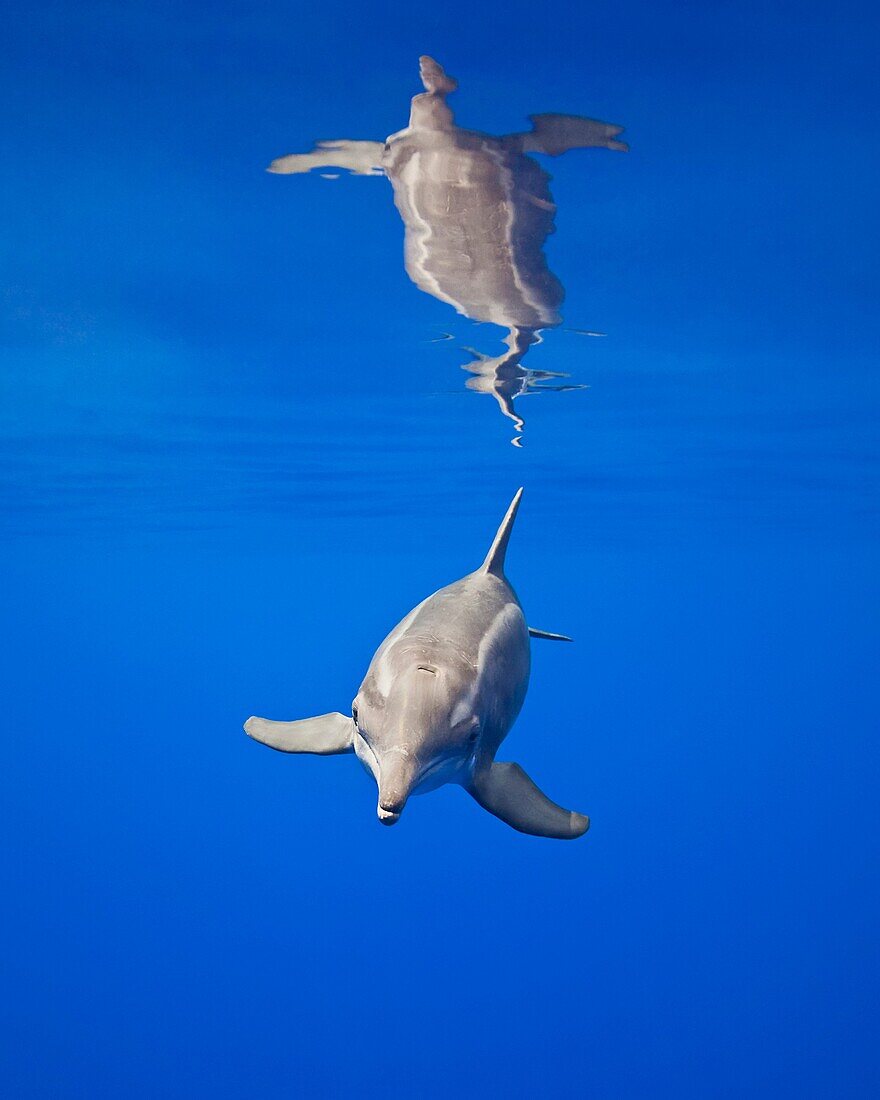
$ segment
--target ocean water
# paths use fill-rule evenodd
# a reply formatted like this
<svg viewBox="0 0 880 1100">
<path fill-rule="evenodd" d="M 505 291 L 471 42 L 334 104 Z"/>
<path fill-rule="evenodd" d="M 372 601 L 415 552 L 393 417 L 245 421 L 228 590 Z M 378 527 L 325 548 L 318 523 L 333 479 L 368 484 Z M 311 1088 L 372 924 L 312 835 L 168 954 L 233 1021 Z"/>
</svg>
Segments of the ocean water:
<svg viewBox="0 0 880 1100">
<path fill-rule="evenodd" d="M 0 50 L 4 112 L 0 594 L 4 630 L 0 1088 L 7 1097 L 866 1097 L 878 1095 L 878 646 L 877 17 L 869 5 L 754 4 L 442 5 L 93 3 L 12 7 Z M 515 833 L 453 785 L 412 801 L 393 830 L 376 823 L 375 788 L 353 757 L 280 756 L 248 740 L 240 726 L 250 713 L 290 719 L 348 707 L 378 642 L 423 597 L 478 566 L 516 487 L 525 487 L 507 567 L 531 625 L 572 635 L 573 645 L 535 641 L 528 699 L 499 756 L 519 762 L 551 797 L 592 817 L 588 835 L 569 844 Z M 424 53 L 459 80 L 450 100 L 475 201 L 527 177 L 531 284 L 502 250 L 478 277 L 461 226 L 471 207 L 410 210 L 410 276 L 404 268 L 404 211 L 437 163 L 362 175 L 328 164 L 306 174 L 266 174 L 270 161 L 331 139 L 378 142 L 406 127 Z M 629 151 L 595 147 L 505 161 L 497 142 L 550 111 L 622 125 Z"/>
</svg>

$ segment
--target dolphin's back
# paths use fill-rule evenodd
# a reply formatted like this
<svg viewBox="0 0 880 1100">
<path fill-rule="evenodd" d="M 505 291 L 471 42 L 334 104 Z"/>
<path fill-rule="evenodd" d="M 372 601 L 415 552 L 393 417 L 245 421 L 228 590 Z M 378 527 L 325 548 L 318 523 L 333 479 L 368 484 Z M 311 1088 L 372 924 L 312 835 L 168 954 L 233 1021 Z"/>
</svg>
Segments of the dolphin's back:
<svg viewBox="0 0 880 1100">
<path fill-rule="evenodd" d="M 525 630 L 525 620 L 515 593 L 505 578 L 480 572 L 473 573 L 435 593 L 420 605 L 415 616 L 407 626 L 407 633 L 413 635 L 427 634 L 453 645 L 471 660 L 475 662 L 488 635 L 500 628 L 499 619 L 509 619 L 511 630 L 520 620 Z"/>
</svg>

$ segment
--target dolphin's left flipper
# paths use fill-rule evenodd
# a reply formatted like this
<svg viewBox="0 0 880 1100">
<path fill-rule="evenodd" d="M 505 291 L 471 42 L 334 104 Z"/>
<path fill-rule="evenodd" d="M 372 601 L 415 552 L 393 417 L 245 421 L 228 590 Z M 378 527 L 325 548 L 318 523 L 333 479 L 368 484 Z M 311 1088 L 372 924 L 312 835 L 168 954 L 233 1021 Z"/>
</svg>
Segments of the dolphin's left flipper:
<svg viewBox="0 0 880 1100">
<path fill-rule="evenodd" d="M 518 764 L 510 762 L 495 762 L 487 770 L 476 773 L 467 789 L 480 805 L 518 831 L 532 835 L 562 839 L 572 839 L 583 835 L 589 827 L 589 817 L 562 808 L 545 796 Z"/>
<path fill-rule="evenodd" d="M 548 632 L 529 627 L 528 632 L 531 637 L 542 639 L 572 641 L 571 637 L 561 634 Z"/>
<path fill-rule="evenodd" d="M 244 725 L 244 730 L 251 738 L 279 751 L 290 753 L 308 753 L 324 755 L 352 752 L 354 725 L 352 718 L 336 711 L 319 716 L 292 722 L 273 721 L 257 717 L 250 717 Z"/>
</svg>

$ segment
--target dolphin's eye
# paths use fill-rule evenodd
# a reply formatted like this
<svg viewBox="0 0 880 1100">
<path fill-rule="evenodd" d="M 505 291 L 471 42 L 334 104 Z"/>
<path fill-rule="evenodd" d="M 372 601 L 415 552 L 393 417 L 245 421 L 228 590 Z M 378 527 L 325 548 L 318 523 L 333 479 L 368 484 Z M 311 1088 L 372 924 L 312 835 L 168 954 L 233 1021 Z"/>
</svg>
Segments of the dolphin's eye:
<svg viewBox="0 0 880 1100">
<path fill-rule="evenodd" d="M 352 703 L 352 718 L 356 725 L 357 724 L 358 718 L 358 709 L 356 703 Z"/>
<path fill-rule="evenodd" d="M 471 745 L 475 744 L 477 742 L 479 735 L 479 727 L 477 727 L 467 736 L 467 743 Z"/>
</svg>

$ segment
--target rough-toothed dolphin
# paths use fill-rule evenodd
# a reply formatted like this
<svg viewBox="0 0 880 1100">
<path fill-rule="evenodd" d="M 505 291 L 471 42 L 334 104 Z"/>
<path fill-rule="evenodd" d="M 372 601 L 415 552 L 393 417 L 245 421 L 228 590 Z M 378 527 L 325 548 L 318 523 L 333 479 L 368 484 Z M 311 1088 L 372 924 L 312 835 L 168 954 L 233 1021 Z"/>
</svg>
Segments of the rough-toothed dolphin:
<svg viewBox="0 0 880 1100">
<path fill-rule="evenodd" d="M 407 615 L 384 640 L 374 656 L 353 703 L 351 716 L 336 712 L 294 722 L 277 722 L 251 716 L 243 727 L 250 737 L 282 752 L 324 754 L 355 753 L 378 784 L 378 819 L 388 826 L 397 822 L 409 797 L 452 782 L 462 785 L 483 807 L 520 832 L 568 840 L 582 835 L 589 827 L 589 818 L 562 808 L 547 798 L 516 763 L 495 761 L 495 754 L 517 717 L 526 693 L 530 669 L 530 637 L 571 640 L 527 627 L 520 603 L 503 570 L 510 535 L 523 490 L 516 493 L 481 568 L 430 596 Z"/>
<path fill-rule="evenodd" d="M 583 117 L 557 114 L 532 115 L 530 131 L 497 136 L 457 126 L 446 98 L 458 85 L 432 57 L 420 57 L 420 74 L 425 91 L 412 98 L 409 125 L 381 142 L 345 139 L 319 142 L 310 152 L 279 157 L 267 169 L 278 174 L 295 174 L 333 167 L 346 168 L 357 175 L 386 175 L 405 228 L 404 258 L 407 274 L 418 287 L 474 320 L 494 323 L 507 328 L 510 353 L 497 357 L 478 356 L 464 368 L 478 376 L 470 388 L 495 394 L 503 413 L 522 427 L 522 421 L 512 412 L 512 399 L 525 393 L 557 388 L 543 383 L 551 374 L 530 371 L 520 364 L 526 349 L 537 341 L 536 332 L 559 324 L 564 289 L 549 267 L 542 247 L 554 227 L 555 206 L 549 187 L 550 176 L 529 153 L 557 156 L 575 148 L 596 147 L 622 151 L 628 146 L 618 139 L 622 127 Z"/>
</svg>

